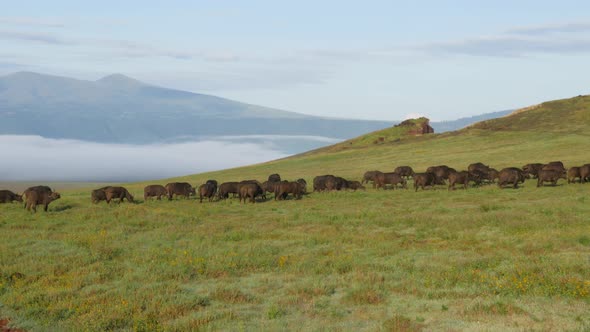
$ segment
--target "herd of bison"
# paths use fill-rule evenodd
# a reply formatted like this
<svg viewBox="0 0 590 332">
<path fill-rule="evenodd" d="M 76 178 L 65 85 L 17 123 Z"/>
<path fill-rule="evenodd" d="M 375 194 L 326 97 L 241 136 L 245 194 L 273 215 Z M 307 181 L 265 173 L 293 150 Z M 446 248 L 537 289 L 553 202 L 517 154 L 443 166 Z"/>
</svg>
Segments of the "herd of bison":
<svg viewBox="0 0 590 332">
<path fill-rule="evenodd" d="M 372 182 L 372 187 L 386 189 L 389 185 L 393 189 L 399 187 L 407 189 L 407 180 L 412 178 L 415 191 L 438 185 L 446 185 L 448 180 L 448 190 L 454 190 L 457 184 L 466 189 L 471 181 L 476 186 L 495 183 L 501 188 L 511 187 L 516 188 L 527 179 L 537 179 L 537 187 L 543 186 L 546 181 L 555 186 L 559 179 L 565 179 L 570 183 L 581 183 L 590 182 L 590 164 L 566 169 L 560 160 L 545 164 L 537 163 L 524 165 L 522 168 L 510 167 L 498 171 L 480 162 L 469 165 L 467 171 L 458 171 L 445 165 L 429 167 L 424 173 L 415 173 L 410 166 L 398 166 L 394 172 L 369 171 L 364 174 L 362 181 L 352 181 L 332 175 L 316 176 L 313 181 L 313 192 L 366 189 L 363 185 Z M 280 174 L 271 174 L 264 183 L 254 180 L 246 180 L 239 182 L 226 182 L 219 185 L 216 180 L 210 180 L 196 188 L 185 182 L 169 183 L 165 186 L 159 185 L 149 185 L 144 188 L 144 201 L 153 198 L 160 200 L 163 196 L 171 200 L 176 196 L 189 197 L 198 195 L 201 204 L 204 198 L 209 201 L 227 199 L 231 196 L 239 198 L 240 202 L 255 202 L 258 197 L 266 201 L 266 193 L 274 193 L 274 200 L 284 200 L 290 195 L 299 200 L 306 192 L 306 180 L 288 181 L 281 180 Z M 45 212 L 51 202 L 60 198 L 60 194 L 47 186 L 28 187 L 21 196 L 8 190 L 0 190 L 0 203 L 25 202 L 25 208 L 36 212 L 37 205 L 42 205 Z M 118 186 L 108 186 L 91 191 L 92 204 L 103 201 L 109 203 L 114 200 L 119 203 L 126 199 L 129 202 L 134 202 L 134 198 L 126 188 Z"/>
</svg>

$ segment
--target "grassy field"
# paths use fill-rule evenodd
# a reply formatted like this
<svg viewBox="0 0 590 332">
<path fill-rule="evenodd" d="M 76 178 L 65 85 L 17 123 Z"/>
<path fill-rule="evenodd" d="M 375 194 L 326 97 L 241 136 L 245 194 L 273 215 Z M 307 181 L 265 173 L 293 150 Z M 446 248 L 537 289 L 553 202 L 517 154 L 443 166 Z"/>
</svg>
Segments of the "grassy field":
<svg viewBox="0 0 590 332">
<path fill-rule="evenodd" d="M 566 184 L 562 179 L 557 187 L 536 188 L 536 181 L 525 182 L 524 188 L 500 190 L 495 185 L 448 192 L 445 187 L 424 191 L 403 190 L 315 193 L 298 200 L 241 205 L 235 200 L 200 204 L 194 200 L 141 202 L 143 183 L 126 185 L 139 200 L 139 204 L 91 205 L 87 189 L 65 189 L 61 199 L 51 204 L 49 213 L 26 213 L 20 204 L 0 205 L 0 318 L 9 317 L 14 325 L 31 330 L 353 330 L 497 330 L 590 330 L 590 185 Z M 400 165 L 410 165 L 420 171 L 431 165 L 444 164 L 464 170 L 470 162 L 480 161 L 498 168 L 560 159 L 570 167 L 590 162 L 588 130 L 563 131 L 560 124 L 553 130 L 502 129 L 488 124 L 486 128 L 477 128 L 441 135 L 430 135 L 363 147 L 327 148 L 270 163 L 178 178 L 196 185 L 210 178 L 225 181 L 255 178 L 262 180 L 275 171 L 288 179 L 305 178 L 311 184 L 312 176 L 330 173 L 360 180 L 365 170 L 379 169 L 387 172 Z M 581 114 L 564 108 L 562 118 Z M 165 184 L 168 180 L 149 182 Z"/>
</svg>

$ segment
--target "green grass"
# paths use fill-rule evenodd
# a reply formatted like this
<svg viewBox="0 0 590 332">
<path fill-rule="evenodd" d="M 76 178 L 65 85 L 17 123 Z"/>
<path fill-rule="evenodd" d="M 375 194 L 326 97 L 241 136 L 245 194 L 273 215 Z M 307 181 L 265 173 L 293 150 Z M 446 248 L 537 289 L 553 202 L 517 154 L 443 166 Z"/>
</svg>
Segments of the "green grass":
<svg viewBox="0 0 590 332">
<path fill-rule="evenodd" d="M 45 213 L 29 214 L 18 204 L 0 205 L 0 318 L 9 317 L 14 325 L 32 330 L 355 330 L 408 331 L 431 330 L 586 330 L 590 329 L 590 185 L 567 184 L 561 179 L 557 187 L 536 188 L 535 181 L 526 182 L 524 188 L 501 190 L 494 185 L 449 192 L 444 188 L 423 191 L 403 190 L 344 192 L 310 194 L 299 200 L 243 205 L 234 200 L 199 204 L 194 199 L 114 205 L 91 205 L 89 190 L 69 189 Z M 264 164 L 179 178 L 198 185 L 211 177 L 221 181 L 256 178 L 262 180 L 274 171 L 289 179 L 306 178 L 311 187 L 312 176 L 330 173 L 358 180 L 367 169 L 393 170 L 397 165 L 410 165 L 419 170 L 441 163 L 463 170 L 470 162 L 481 161 L 498 168 L 540 161 L 561 160 L 572 166 L 590 162 L 587 152 L 588 132 L 576 132 L 482 130 L 474 128 L 457 133 L 424 136 L 378 145 L 334 151 L 330 148 Z M 144 183 L 125 185 L 140 199 Z M 150 182 L 165 184 L 168 180 Z"/>
</svg>

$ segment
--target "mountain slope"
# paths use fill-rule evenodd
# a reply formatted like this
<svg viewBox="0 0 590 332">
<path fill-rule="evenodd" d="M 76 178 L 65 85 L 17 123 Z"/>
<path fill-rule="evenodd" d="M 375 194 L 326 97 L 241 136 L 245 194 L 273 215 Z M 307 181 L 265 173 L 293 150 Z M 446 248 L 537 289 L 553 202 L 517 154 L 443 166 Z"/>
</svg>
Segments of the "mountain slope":
<svg viewBox="0 0 590 332">
<path fill-rule="evenodd" d="M 577 97 L 569 99 L 547 102 L 538 107 L 524 111 L 517 111 L 503 118 L 481 122 L 464 129 L 447 133 L 416 136 L 401 135 L 399 140 L 389 140 L 379 144 L 371 144 L 377 131 L 349 140 L 353 142 L 367 142 L 371 143 L 356 147 L 340 143 L 279 160 L 246 167 L 181 177 L 180 179 L 198 183 L 209 178 L 218 178 L 223 181 L 232 181 L 243 178 L 254 178 L 263 179 L 266 175 L 277 172 L 288 178 L 306 178 L 310 182 L 315 175 L 331 173 L 355 179 L 359 179 L 365 171 L 375 169 L 392 172 L 396 166 L 410 165 L 417 171 L 423 171 L 429 166 L 443 164 L 459 169 L 466 169 L 469 163 L 480 161 L 499 169 L 504 167 L 517 166 L 533 162 L 546 162 L 554 160 L 562 160 L 568 167 L 590 163 L 590 155 L 579 152 L 587 151 L 590 138 L 590 97 Z M 547 119 L 562 119 L 557 121 Z"/>
<path fill-rule="evenodd" d="M 322 118 L 247 104 L 213 96 L 163 88 L 146 84 L 119 74 L 111 75 L 96 81 L 87 81 L 27 72 L 21 72 L 0 78 L 0 134 L 37 135 L 50 138 L 66 138 L 102 142 L 142 143 L 159 142 L 180 137 L 263 134 L 270 135 L 310 135 L 346 138 L 388 126 L 390 122 Z"/>
</svg>

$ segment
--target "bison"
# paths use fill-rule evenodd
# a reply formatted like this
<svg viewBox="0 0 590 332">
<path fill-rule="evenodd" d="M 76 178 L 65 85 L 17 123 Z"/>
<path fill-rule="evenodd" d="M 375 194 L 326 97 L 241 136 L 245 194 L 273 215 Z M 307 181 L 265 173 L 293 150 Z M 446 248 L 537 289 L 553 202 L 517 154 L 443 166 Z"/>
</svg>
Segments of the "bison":
<svg viewBox="0 0 590 332">
<path fill-rule="evenodd" d="M 413 176 L 414 174 L 412 167 L 408 166 L 400 166 L 395 168 L 394 173 L 396 173 L 403 177 L 404 177 L 408 178 Z"/>
<path fill-rule="evenodd" d="M 544 170 L 544 169 L 538 172 L 538 178 L 537 187 L 542 187 L 544 182 L 550 182 L 555 186 L 559 178 L 567 179 L 566 175 L 563 171 L 559 170 Z"/>
<path fill-rule="evenodd" d="M 298 182 L 302 187 L 302 194 L 306 194 L 306 189 L 307 183 L 305 179 L 301 178 L 299 179 L 297 179 L 296 182 Z"/>
<path fill-rule="evenodd" d="M 477 170 L 478 171 L 485 173 L 489 171 L 490 169 L 490 167 L 480 162 L 476 162 L 469 165 L 467 171 L 470 173 L 472 173 Z"/>
<path fill-rule="evenodd" d="M 91 202 L 94 204 L 98 203 L 101 201 L 106 201 L 106 198 L 105 189 L 109 187 L 107 186 L 108 187 L 103 187 L 92 191 L 91 194 Z"/>
<path fill-rule="evenodd" d="M 168 195 L 168 199 L 171 200 L 173 199 L 174 195 L 180 196 L 184 196 L 187 200 L 189 198 L 191 194 L 195 196 L 196 196 L 196 190 L 189 183 L 185 182 L 176 182 L 172 183 L 168 183 L 165 187 Z"/>
<path fill-rule="evenodd" d="M 323 175 L 321 176 L 316 176 L 313 181 L 313 191 L 316 192 L 324 191 L 327 189 L 326 186 L 326 180 L 335 177 L 332 175 Z"/>
<path fill-rule="evenodd" d="M 52 189 L 50 187 L 46 186 L 34 186 L 28 188 L 23 192 L 22 197 L 25 203 L 24 206 L 25 209 L 26 207 L 26 199 L 31 192 L 35 191 L 41 193 L 47 193 L 51 194 L 52 193 Z"/>
<path fill-rule="evenodd" d="M 382 173 L 380 174 L 375 178 L 376 188 L 381 188 L 386 189 L 387 184 L 388 185 L 392 185 L 392 189 L 395 189 L 398 184 L 402 184 L 402 188 L 406 188 L 407 190 L 407 182 L 404 177 L 403 178 L 400 174 L 393 172 L 389 172 L 391 173 Z"/>
<path fill-rule="evenodd" d="M 580 179 L 581 183 L 586 183 L 584 182 L 590 181 L 590 164 L 586 164 L 580 167 Z"/>
<path fill-rule="evenodd" d="M 37 205 L 44 205 L 44 211 L 47 212 L 48 210 L 48 206 L 51 202 L 60 198 L 62 196 L 57 192 L 53 192 L 41 191 L 31 190 L 27 195 L 25 205 L 26 209 L 30 211 L 31 210 L 36 213 L 36 209 Z"/>
<path fill-rule="evenodd" d="M 245 204 L 246 203 L 246 199 L 250 198 L 250 202 L 255 203 L 255 197 L 263 194 L 261 186 L 256 183 L 252 182 L 247 182 L 249 183 L 244 183 L 239 185 L 239 198 L 242 203 L 242 199 Z"/>
<path fill-rule="evenodd" d="M 360 189 L 361 190 L 366 190 L 366 188 L 360 183 L 362 182 L 356 181 L 347 181 L 347 188 L 352 190 L 355 191 Z"/>
<path fill-rule="evenodd" d="M 217 186 L 212 182 L 209 182 L 209 181 L 204 184 L 198 187 L 200 203 L 202 203 L 204 197 L 208 199 L 210 203 L 213 199 L 215 195 L 217 190 Z"/>
<path fill-rule="evenodd" d="M 363 176 L 363 180 L 362 178 L 361 184 L 368 184 L 370 181 L 373 182 L 373 187 L 374 189 L 376 185 L 375 182 L 375 177 L 379 175 L 377 174 L 382 174 L 382 172 L 375 170 L 373 171 L 367 171 Z"/>
<path fill-rule="evenodd" d="M 280 175 L 275 173 L 276 174 L 273 174 L 269 175 L 268 180 L 270 182 L 281 182 L 281 178 Z"/>
<path fill-rule="evenodd" d="M 123 187 L 111 186 L 106 188 L 105 187 L 104 191 L 106 198 L 107 204 L 110 204 L 111 200 L 116 199 L 117 199 L 119 204 L 125 199 L 130 203 L 134 203 L 134 198 L 129 192 L 126 188 Z"/>
<path fill-rule="evenodd" d="M 545 165 L 546 164 L 538 163 L 531 163 L 523 166 L 522 169 L 524 172 L 526 177 L 528 177 L 537 178 L 538 174 L 538 173 Z"/>
<path fill-rule="evenodd" d="M 413 177 L 415 191 L 417 192 L 418 188 L 422 188 L 424 191 L 426 186 L 434 186 L 436 183 L 436 179 L 434 174 L 432 173 L 426 172 L 428 173 L 415 173 Z"/>
<path fill-rule="evenodd" d="M 144 201 L 146 201 L 151 197 L 156 197 L 157 200 L 161 200 L 162 195 L 163 196 L 167 196 L 169 194 L 168 193 L 165 187 L 161 185 L 149 185 L 144 188 Z"/>
<path fill-rule="evenodd" d="M 525 173 L 520 169 L 512 167 L 502 169 L 499 173 L 498 184 L 498 188 L 504 188 L 504 186 L 511 184 L 514 189 L 518 188 L 518 183 L 524 183 L 525 179 Z"/>
<path fill-rule="evenodd" d="M 435 179 L 435 184 L 444 185 L 446 180 L 448 179 L 448 175 L 452 172 L 456 172 L 456 170 L 445 165 L 442 165 L 438 166 L 432 166 L 428 168 L 426 172 L 429 173 L 433 174 Z"/>
<path fill-rule="evenodd" d="M 575 183 L 577 178 L 580 178 L 580 183 L 582 182 L 580 172 L 581 167 L 571 167 L 567 172 L 568 185 L 570 183 Z"/>
<path fill-rule="evenodd" d="M 288 194 L 292 194 L 295 199 L 300 199 L 303 192 L 301 184 L 297 182 L 282 181 L 275 186 L 275 200 L 280 200 L 285 199 Z"/>
<path fill-rule="evenodd" d="M 457 172 L 453 172 L 449 174 L 449 183 L 448 190 L 455 190 L 455 184 L 462 184 L 465 190 L 467 189 L 469 181 L 473 181 L 479 183 L 481 180 L 482 173 L 476 169 L 471 172 L 465 171 Z"/>
<path fill-rule="evenodd" d="M 0 190 L 0 203 L 11 203 L 14 202 L 12 201 L 23 202 L 22 195 L 15 194 L 14 192 L 7 190 Z"/>
<path fill-rule="evenodd" d="M 225 182 L 220 185 L 218 189 L 218 199 L 227 199 L 229 196 L 229 194 L 238 194 L 238 182 Z"/>
</svg>

